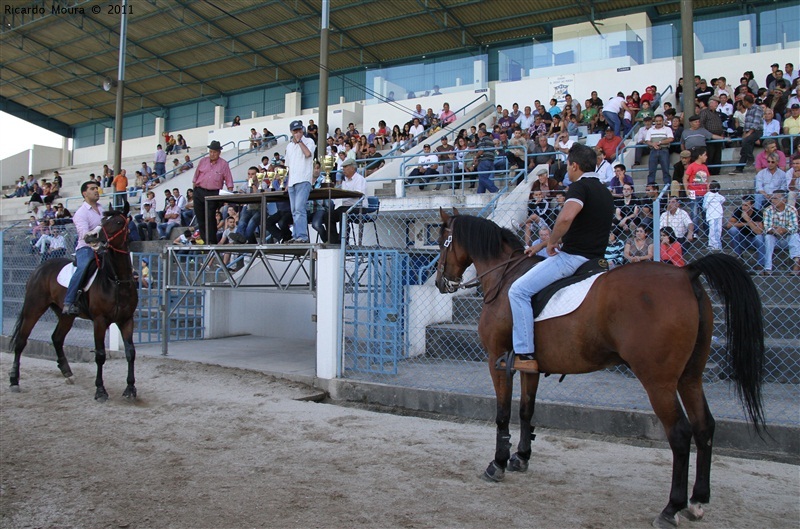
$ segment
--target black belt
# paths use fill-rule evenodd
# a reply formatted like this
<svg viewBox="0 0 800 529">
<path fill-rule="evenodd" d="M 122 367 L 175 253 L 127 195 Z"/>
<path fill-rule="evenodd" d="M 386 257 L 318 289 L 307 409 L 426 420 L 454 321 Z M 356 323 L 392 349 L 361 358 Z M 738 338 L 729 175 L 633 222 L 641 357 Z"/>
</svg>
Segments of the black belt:
<svg viewBox="0 0 800 529">
<path fill-rule="evenodd" d="M 219 189 L 215 190 L 205 188 L 197 186 L 195 186 L 195 189 L 201 189 L 205 191 L 212 192 L 217 192 L 221 191 Z"/>
</svg>

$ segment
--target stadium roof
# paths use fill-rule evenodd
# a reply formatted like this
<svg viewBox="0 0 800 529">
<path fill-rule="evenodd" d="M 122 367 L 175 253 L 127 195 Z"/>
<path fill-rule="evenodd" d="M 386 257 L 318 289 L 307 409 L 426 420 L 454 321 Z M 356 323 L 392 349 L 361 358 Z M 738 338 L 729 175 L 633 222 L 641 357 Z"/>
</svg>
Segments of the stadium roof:
<svg viewBox="0 0 800 529">
<path fill-rule="evenodd" d="M 217 100 L 221 96 L 246 89 L 281 84 L 293 90 L 300 79 L 318 75 L 321 0 L 139 0 L 129 3 L 126 74 L 125 113 L 159 108 L 197 99 Z M 473 50 L 477 54 L 490 45 L 529 38 L 549 38 L 553 27 L 583 21 L 600 22 L 604 18 L 646 10 L 652 21 L 679 13 L 679 3 L 630 0 L 330 0 L 330 72 L 335 73 L 361 67 L 372 68 L 433 54 Z M 120 15 L 111 14 L 108 0 L 64 0 L 28 2 L 6 0 L 0 32 L 0 108 L 53 130 L 115 116 L 115 94 L 102 89 L 104 78 L 117 79 Z M 750 0 L 695 0 L 695 11 L 707 9 L 741 10 L 761 2 Z"/>
</svg>

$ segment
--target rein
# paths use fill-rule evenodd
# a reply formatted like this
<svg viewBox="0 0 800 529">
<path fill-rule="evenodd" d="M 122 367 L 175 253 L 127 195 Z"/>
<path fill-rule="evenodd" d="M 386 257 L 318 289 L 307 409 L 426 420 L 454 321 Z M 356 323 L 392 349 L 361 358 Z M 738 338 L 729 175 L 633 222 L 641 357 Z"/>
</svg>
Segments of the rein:
<svg viewBox="0 0 800 529">
<path fill-rule="evenodd" d="M 117 248 L 110 243 L 122 234 L 122 246 L 124 249 L 127 245 L 129 219 L 126 218 L 124 227 L 111 236 L 109 236 L 104 226 L 101 227 L 103 233 L 106 239 L 106 244 L 105 248 L 110 249 L 115 252 L 125 255 L 129 255 L 129 250 Z M 110 269 L 113 276 L 111 279 L 118 287 L 123 283 L 133 283 L 135 279 L 119 279 L 117 272 L 112 263 L 110 263 Z M 118 297 L 118 291 L 114 293 Z M 100 268 L 100 264 L 98 261 L 98 268 Z M 97 253 L 95 256 L 97 260 Z"/>
<path fill-rule="evenodd" d="M 512 252 L 512 257 L 494 266 L 467 282 L 462 282 L 460 277 L 457 283 L 451 280 L 446 277 L 444 271 L 447 259 L 447 255 L 453 242 L 452 231 L 451 227 L 454 216 L 443 230 L 448 233 L 447 237 L 442 244 L 443 248 L 443 253 L 437 266 L 443 280 L 451 284 L 455 283 L 455 290 L 466 288 L 471 288 L 480 285 L 481 279 L 490 273 L 504 266 L 502 276 L 514 269 L 528 257 L 523 253 L 520 255 L 514 256 Z M 504 281 L 500 280 L 491 292 L 484 292 L 484 304 L 492 303 L 499 293 Z"/>
</svg>

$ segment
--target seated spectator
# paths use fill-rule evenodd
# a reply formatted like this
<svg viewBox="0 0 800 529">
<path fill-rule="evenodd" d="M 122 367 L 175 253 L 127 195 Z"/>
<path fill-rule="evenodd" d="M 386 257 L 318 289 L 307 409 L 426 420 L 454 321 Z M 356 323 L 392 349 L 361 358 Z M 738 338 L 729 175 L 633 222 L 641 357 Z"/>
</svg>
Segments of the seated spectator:
<svg viewBox="0 0 800 529">
<path fill-rule="evenodd" d="M 659 190 L 657 185 L 653 184 L 647 184 L 645 187 L 645 191 L 644 196 L 638 198 L 640 207 L 640 215 L 638 225 L 643 226 L 651 232 L 653 231 L 654 221 L 653 209 L 656 199 L 659 195 Z"/>
<path fill-rule="evenodd" d="M 755 209 L 753 196 L 747 195 L 742 198 L 740 207 L 735 210 L 725 226 L 731 236 L 734 253 L 741 259 L 744 249 L 750 248 L 756 250 L 757 260 L 756 270 L 763 270 L 765 262 L 765 252 L 762 214 Z"/>
<path fill-rule="evenodd" d="M 189 151 L 189 148 L 186 141 L 182 136 L 181 134 L 178 134 L 176 139 L 176 143 L 174 148 L 174 152 L 177 153 L 183 150 Z"/>
<path fill-rule="evenodd" d="M 634 235 L 628 238 L 625 244 L 624 251 L 624 256 L 629 263 L 634 263 L 644 261 L 652 261 L 654 254 L 653 242 L 648 236 L 648 231 L 642 226 L 636 228 Z"/>
<path fill-rule="evenodd" d="M 60 225 L 72 223 L 72 216 L 70 211 L 64 207 L 62 203 L 58 203 L 55 207 L 56 213 L 56 225 Z"/>
<path fill-rule="evenodd" d="M 767 157 L 771 154 L 775 153 L 778 157 L 778 161 L 777 168 L 783 170 L 786 168 L 786 157 L 784 153 L 778 149 L 777 141 L 774 139 L 765 139 L 763 142 L 764 150 L 756 156 L 755 165 L 756 170 L 760 171 L 768 168 Z"/>
<path fill-rule="evenodd" d="M 426 186 L 425 185 L 434 176 L 440 175 L 437 170 L 438 166 L 438 156 L 431 153 L 431 148 L 429 144 L 425 144 L 423 147 L 423 153 L 419 158 L 418 165 L 409 175 L 408 185 L 413 184 L 416 179 L 420 181 L 419 189 L 424 190 Z"/>
<path fill-rule="evenodd" d="M 438 163 L 442 177 L 440 181 L 454 184 L 452 175 L 454 174 L 455 156 L 455 147 L 449 144 L 447 136 L 443 136 L 440 141 L 440 145 L 435 149 L 438 157 Z M 435 189 L 440 191 L 441 187 L 441 183 L 438 183 Z"/>
<path fill-rule="evenodd" d="M 277 145 L 277 140 L 275 138 L 274 134 L 265 127 L 262 131 L 262 147 L 266 149 L 267 148 Z M 309 120 L 309 130 L 310 132 L 313 124 L 313 120 Z"/>
<path fill-rule="evenodd" d="M 167 206 L 163 214 L 163 222 L 157 225 L 158 232 L 160 240 L 166 240 L 168 237 L 173 227 L 180 226 L 181 219 L 180 216 L 180 209 L 177 205 L 176 198 L 170 195 L 167 201 Z"/>
<path fill-rule="evenodd" d="M 44 204 L 42 196 L 42 191 L 38 184 L 39 183 L 34 182 L 31 188 L 29 200 L 24 203 L 29 206 L 27 212 L 34 212 L 34 210 L 38 211 L 38 208 Z"/>
<path fill-rule="evenodd" d="M 191 226 L 197 223 L 196 222 L 193 207 L 193 194 L 194 192 L 192 188 L 187 188 L 185 197 L 186 201 L 181 213 L 181 220 L 182 225 L 187 226 Z"/>
<path fill-rule="evenodd" d="M 553 224 L 555 219 L 552 215 L 549 200 L 545 199 L 542 190 L 532 191 L 528 204 L 528 216 L 522 225 L 525 235 L 525 246 L 531 246 L 531 235 L 532 231 L 538 231 L 544 228 L 548 228 Z"/>
<path fill-rule="evenodd" d="M 236 115 L 234 119 L 232 123 L 231 122 L 231 127 L 233 127 L 240 126 L 241 124 L 240 120 L 240 116 Z"/>
<path fill-rule="evenodd" d="M 649 117 L 653 118 L 655 114 L 653 110 L 651 109 L 651 105 L 649 101 L 645 100 L 641 102 L 641 109 L 637 112 L 635 117 L 635 121 L 641 123 L 645 117 Z"/>
<path fill-rule="evenodd" d="M 454 112 L 450 110 L 450 105 L 446 101 L 443 105 L 443 109 L 439 116 L 439 120 L 443 127 L 449 125 L 457 120 L 457 116 Z"/>
<path fill-rule="evenodd" d="M 778 189 L 771 194 L 770 201 L 771 205 L 766 208 L 763 213 L 763 221 L 765 236 L 765 258 L 764 273 L 771 274 L 773 267 L 773 256 L 775 248 L 788 248 L 790 258 L 794 260 L 792 273 L 800 276 L 800 236 L 798 232 L 798 221 L 797 210 L 786 203 L 786 189 Z"/>
<path fill-rule="evenodd" d="M 683 256 L 683 251 L 679 242 L 677 242 L 673 229 L 669 227 L 666 227 L 661 230 L 660 245 L 661 261 L 665 263 L 680 267 L 686 266 Z"/>
<path fill-rule="evenodd" d="M 555 167 L 554 163 L 556 159 L 554 146 L 550 145 L 545 134 L 539 134 L 536 140 L 529 140 L 528 146 L 529 156 L 528 171 L 532 170 L 537 166 L 541 164 L 548 164 L 548 174 L 553 175 Z"/>
<path fill-rule="evenodd" d="M 180 165 L 179 169 L 178 169 L 177 173 L 182 173 L 192 168 L 193 168 L 193 163 L 191 160 L 189 154 L 185 155 L 184 163 Z"/>
<path fill-rule="evenodd" d="M 776 136 L 780 134 L 780 123 L 775 117 L 775 113 L 773 109 L 769 107 L 766 107 L 763 112 L 763 116 L 764 120 L 763 125 L 763 136 Z"/>
<path fill-rule="evenodd" d="M 632 177 L 626 173 L 626 166 L 623 164 L 618 164 L 614 166 L 614 174 L 608 185 L 614 198 L 623 198 L 623 186 L 628 185 L 633 191 L 634 187 L 634 183 Z"/>
<path fill-rule="evenodd" d="M 141 268 L 139 277 L 140 279 L 140 284 L 141 288 L 147 289 L 151 286 L 151 282 L 149 264 L 149 260 L 146 258 L 141 258 Z"/>
<path fill-rule="evenodd" d="M 141 214 L 135 215 L 136 227 L 139 234 L 140 240 L 145 241 L 156 240 L 156 232 L 158 225 L 155 209 L 150 202 L 143 202 Z"/>
<path fill-rule="evenodd" d="M 174 158 L 172 163 L 173 163 L 172 171 L 174 175 L 176 175 L 180 173 L 181 164 L 178 158 Z M 137 173 L 137 183 L 138 181 L 138 177 L 139 175 Z"/>
<path fill-rule="evenodd" d="M 598 176 L 599 181 L 609 186 L 614 178 L 614 170 L 611 164 L 606 159 L 603 151 L 599 146 L 596 150 L 596 168 L 595 172 Z"/>
<path fill-rule="evenodd" d="M 771 194 L 778 189 L 786 190 L 789 183 L 785 172 L 779 168 L 779 161 L 782 154 L 780 151 L 776 152 L 774 151 L 766 156 L 767 164 L 767 168 L 763 169 L 756 174 L 755 185 L 756 197 L 755 204 L 757 209 L 761 209 L 769 202 Z"/>
<path fill-rule="evenodd" d="M 53 208 L 51 203 L 47 203 L 41 217 L 42 219 L 47 221 L 52 220 L 56 218 L 56 212 Z"/>
<path fill-rule="evenodd" d="M 791 207 L 796 207 L 796 200 L 798 191 L 800 187 L 800 151 L 792 156 L 791 161 L 791 169 L 787 172 L 788 188 L 789 192 L 787 202 Z"/>
<path fill-rule="evenodd" d="M 101 178 L 101 187 L 106 188 L 110 187 L 113 180 L 114 175 L 112 169 L 106 164 L 105 164 L 102 171 Z"/>
<path fill-rule="evenodd" d="M 609 269 L 613 269 L 624 264 L 625 263 L 624 250 L 624 244 L 616 235 L 613 230 L 609 234 L 609 238 L 604 257 L 608 263 Z"/>
<path fill-rule="evenodd" d="M 177 146 L 177 142 L 176 138 L 171 135 L 167 132 L 164 132 L 163 136 L 164 138 L 164 147 L 166 154 L 171 154 L 175 150 Z"/>
<path fill-rule="evenodd" d="M 597 142 L 596 148 L 602 149 L 606 159 L 610 164 L 616 159 L 617 153 L 617 149 L 622 142 L 622 139 L 614 134 L 614 128 L 608 127 L 605 132 L 604 136 Z"/>
<path fill-rule="evenodd" d="M 365 196 L 367 192 L 366 181 L 363 176 L 358 173 L 356 165 L 353 161 L 347 161 L 343 166 L 344 176 L 341 187 L 346 190 L 359 192 Z M 332 244 L 340 244 L 342 231 L 340 225 L 343 215 L 360 199 L 355 198 L 351 199 L 342 199 L 341 204 L 333 210 L 332 214 L 329 239 Z"/>
<path fill-rule="evenodd" d="M 685 244 L 694 240 L 694 225 L 688 213 L 681 208 L 677 197 L 670 197 L 666 210 L 661 216 L 660 221 L 661 227 L 671 227 L 674 231 L 676 240 L 685 248 Z"/>
<path fill-rule="evenodd" d="M 633 196 L 633 186 L 625 184 L 622 188 L 623 197 L 614 200 L 615 209 L 613 225 L 613 229 L 620 235 L 626 233 L 632 233 L 634 229 L 639 223 L 639 217 L 640 211 L 638 199 Z"/>
<path fill-rule="evenodd" d="M 545 259 L 550 257 L 547 251 L 547 245 L 549 244 L 551 232 L 550 228 L 546 227 L 540 227 L 538 231 L 538 238 L 528 246 L 527 246 L 525 251 L 527 255 L 536 255 Z"/>
<path fill-rule="evenodd" d="M 257 132 L 255 128 L 251 128 L 249 137 L 250 141 L 250 149 L 258 150 L 261 146 L 262 140 L 262 135 Z"/>
<path fill-rule="evenodd" d="M 665 118 L 670 124 L 673 135 L 673 142 L 669 146 L 669 151 L 671 155 L 673 153 L 678 154 L 683 150 L 681 147 L 681 142 L 685 134 L 684 128 L 680 118 L 676 116 L 668 117 L 665 113 Z"/>
<path fill-rule="evenodd" d="M 232 237 L 236 232 L 236 219 L 232 216 L 227 216 L 225 223 L 225 227 L 217 244 L 223 245 L 230 244 L 235 244 L 238 242 L 232 239 Z M 227 267 L 230 263 L 232 255 L 229 251 L 223 254 L 223 265 Z M 186 230 L 183 234 L 190 233 L 190 230 Z"/>
<path fill-rule="evenodd" d="M 377 152 L 377 148 L 376 145 L 371 143 L 368 147 L 367 155 L 365 159 L 366 163 L 365 174 L 368 177 L 376 171 L 383 167 L 385 163 L 381 154 Z"/>
<path fill-rule="evenodd" d="M 537 180 L 533 184 L 531 188 L 531 195 L 532 197 L 534 192 L 541 191 L 546 199 L 550 199 L 554 197 L 556 192 L 560 188 L 556 180 L 549 176 L 547 169 L 541 167 L 537 172 L 536 176 Z"/>
</svg>

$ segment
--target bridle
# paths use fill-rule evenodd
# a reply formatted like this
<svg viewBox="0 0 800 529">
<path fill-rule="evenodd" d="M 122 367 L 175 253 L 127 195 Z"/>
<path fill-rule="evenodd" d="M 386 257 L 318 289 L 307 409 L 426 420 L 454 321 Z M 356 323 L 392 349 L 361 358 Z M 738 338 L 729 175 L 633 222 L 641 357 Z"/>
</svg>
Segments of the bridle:
<svg viewBox="0 0 800 529">
<path fill-rule="evenodd" d="M 109 244 L 122 234 L 123 238 L 121 246 L 124 248 L 127 242 L 128 234 L 129 219 L 125 216 L 125 225 L 113 235 L 109 236 L 107 231 L 105 227 L 101 225 L 101 229 L 104 235 L 109 248 L 113 251 L 124 254 L 129 254 L 128 250 L 121 249 Z"/>
<path fill-rule="evenodd" d="M 461 276 L 456 280 L 448 278 L 445 274 L 445 269 L 448 255 L 453 241 L 452 231 L 452 226 L 455 216 L 452 216 L 444 228 L 444 233 L 448 235 L 442 244 L 443 250 L 440 256 L 437 266 L 437 270 L 449 292 L 455 292 L 460 289 L 476 287 L 481 284 L 481 279 L 490 273 L 500 268 L 504 268 L 503 272 L 500 276 L 505 276 L 508 272 L 514 269 L 528 257 L 524 252 L 520 255 L 513 256 L 506 260 L 490 268 L 469 281 L 463 282 Z M 490 292 L 484 292 L 484 303 L 490 303 L 496 298 L 500 291 L 503 282 L 499 281 L 494 289 Z"/>
</svg>

